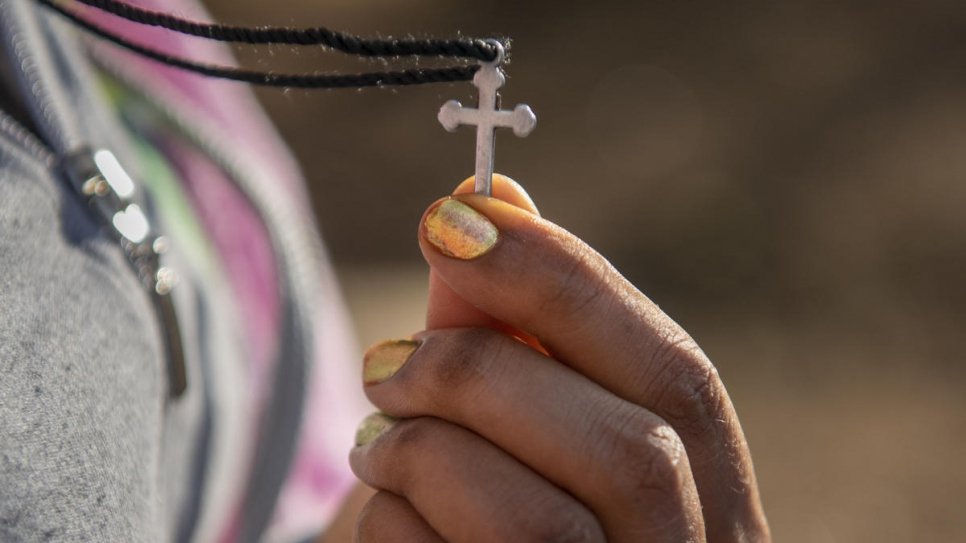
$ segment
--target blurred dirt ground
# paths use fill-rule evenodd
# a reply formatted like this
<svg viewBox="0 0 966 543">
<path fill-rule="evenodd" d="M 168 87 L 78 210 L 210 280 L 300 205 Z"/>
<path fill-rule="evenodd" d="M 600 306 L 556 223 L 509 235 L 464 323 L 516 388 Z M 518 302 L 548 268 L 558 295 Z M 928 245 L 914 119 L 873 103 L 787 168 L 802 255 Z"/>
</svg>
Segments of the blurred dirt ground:
<svg viewBox="0 0 966 543">
<path fill-rule="evenodd" d="M 599 0 L 594 2 L 406 0 L 207 0 L 216 19 L 236 23 L 322 25 L 363 34 L 511 35 L 514 53 L 503 103 L 529 102 L 541 120 L 530 138 L 497 137 L 497 169 L 525 183 L 544 215 L 586 239 L 695 336 L 718 366 L 739 410 L 754 453 L 765 503 L 778 542 L 966 541 L 966 358 L 963 354 L 966 295 L 966 7 L 962 0 L 808 2 Z M 326 241 L 340 269 L 363 341 L 407 334 L 422 326 L 425 278 L 415 241 L 416 222 L 426 206 L 472 172 L 472 133 L 447 134 L 435 121 L 436 110 L 446 99 L 472 100 L 467 84 L 391 91 L 257 91 L 305 169 Z M 291 70 L 380 68 L 311 51 L 240 47 L 237 55 L 246 66 Z"/>
</svg>

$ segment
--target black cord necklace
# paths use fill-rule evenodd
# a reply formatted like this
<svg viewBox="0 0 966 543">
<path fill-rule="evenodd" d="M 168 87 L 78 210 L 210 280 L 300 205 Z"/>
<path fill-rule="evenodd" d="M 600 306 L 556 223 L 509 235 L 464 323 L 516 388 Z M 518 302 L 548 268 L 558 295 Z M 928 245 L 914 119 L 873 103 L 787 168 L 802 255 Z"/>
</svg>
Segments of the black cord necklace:
<svg viewBox="0 0 966 543">
<path fill-rule="evenodd" d="M 203 75 L 267 86 L 303 88 L 342 88 L 405 85 L 472 80 L 479 91 L 478 108 L 466 108 L 456 101 L 448 101 L 439 111 L 438 120 L 449 132 L 461 125 L 475 125 L 477 130 L 475 179 L 477 193 L 490 195 L 496 128 L 512 128 L 516 136 L 525 137 L 535 126 L 536 118 L 529 106 L 521 105 L 510 111 L 500 110 L 498 90 L 506 82 L 501 68 L 510 42 L 493 39 L 459 38 L 450 40 L 432 39 L 366 39 L 321 27 L 302 28 L 269 26 L 249 27 L 192 21 L 165 13 L 130 5 L 120 0 L 36 0 L 66 18 L 76 25 L 102 38 L 156 61 Z M 217 41 L 256 44 L 282 44 L 302 46 L 323 46 L 348 55 L 395 58 L 403 56 L 475 59 L 479 64 L 437 68 L 351 74 L 283 74 L 206 64 L 169 54 L 129 40 L 85 18 L 63 4 L 71 2 L 85 5 L 138 24 L 161 27 L 175 32 Z"/>
<path fill-rule="evenodd" d="M 448 40 L 436 39 L 367 39 L 321 27 L 301 28 L 268 26 L 250 27 L 198 22 L 124 3 L 118 0 L 73 0 L 138 24 L 161 27 L 176 32 L 217 41 L 262 45 L 273 44 L 300 46 L 321 46 L 353 56 L 391 58 L 404 56 L 468 59 L 491 63 L 498 57 L 501 47 L 505 52 L 510 42 L 491 39 L 461 38 Z M 129 40 L 87 19 L 57 0 L 36 0 L 41 4 L 55 11 L 79 27 L 117 45 L 156 61 L 202 75 L 265 86 L 312 89 L 399 86 L 472 80 L 480 65 L 461 65 L 448 67 L 348 74 L 320 74 L 316 73 L 286 74 L 206 64 L 175 56 Z"/>
<path fill-rule="evenodd" d="M 464 38 L 450 40 L 432 39 L 365 39 L 320 27 L 301 28 L 269 26 L 251 27 L 194 22 L 164 13 L 133 6 L 117 0 L 75 0 L 79 3 L 93 7 L 134 22 L 165 28 L 186 34 L 224 42 L 259 44 L 319 45 L 352 55 L 379 57 L 414 55 L 447 57 L 470 58 L 490 62 L 496 58 L 497 50 L 493 45 L 482 39 Z"/>
<path fill-rule="evenodd" d="M 161 12 L 136 7 L 118 0 L 35 0 L 84 30 L 154 61 L 207 76 L 275 87 L 316 88 L 378 87 L 472 80 L 478 91 L 477 108 L 466 107 L 454 100 L 444 103 L 437 117 L 445 129 L 453 131 L 463 124 L 476 127 L 475 189 L 477 193 L 490 195 L 492 178 L 496 128 L 511 128 L 518 137 L 527 136 L 534 127 L 537 119 L 528 105 L 518 105 L 512 110 L 501 110 L 498 91 L 506 82 L 501 66 L 505 59 L 508 41 L 461 38 L 450 40 L 428 39 L 366 39 L 324 28 L 246 27 L 192 21 Z M 132 199 L 136 186 L 110 151 L 85 149 L 74 151 L 62 161 L 71 183 L 115 230 L 115 234 L 153 299 L 166 336 L 171 395 L 179 396 L 188 384 L 179 326 L 169 293 L 178 279 L 176 273 L 160 262 L 166 244 L 163 238 L 153 236 L 146 216 Z M 138 24 L 156 26 L 180 33 L 217 41 L 256 44 L 281 44 L 297 46 L 320 46 L 354 56 L 393 58 L 404 56 L 449 58 L 474 60 L 478 63 L 439 68 L 348 74 L 283 74 L 202 63 L 167 53 L 130 40 L 89 20 L 70 7 L 71 3 L 85 5 Z"/>
</svg>

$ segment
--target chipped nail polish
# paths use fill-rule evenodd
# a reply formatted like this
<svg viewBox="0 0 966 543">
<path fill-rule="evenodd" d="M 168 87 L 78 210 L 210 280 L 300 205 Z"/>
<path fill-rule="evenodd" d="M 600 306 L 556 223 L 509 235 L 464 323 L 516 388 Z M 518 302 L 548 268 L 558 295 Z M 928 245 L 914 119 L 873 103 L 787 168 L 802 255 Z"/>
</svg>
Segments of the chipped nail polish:
<svg viewBox="0 0 966 543">
<path fill-rule="evenodd" d="M 376 412 L 366 417 L 360 424 L 356 432 L 355 439 L 356 446 L 363 446 L 373 441 L 390 428 L 398 419 L 392 417 L 380 412 Z"/>
<path fill-rule="evenodd" d="M 424 221 L 424 238 L 445 255 L 464 260 L 477 258 L 492 249 L 498 241 L 499 232 L 490 220 L 465 203 L 455 199 L 446 199 L 435 206 L 427 215 Z"/>
<path fill-rule="evenodd" d="M 390 378 L 404 365 L 419 346 L 421 342 L 414 340 L 387 340 L 378 343 L 370 348 L 364 355 L 363 378 L 365 384 L 369 385 L 382 383 Z"/>
</svg>

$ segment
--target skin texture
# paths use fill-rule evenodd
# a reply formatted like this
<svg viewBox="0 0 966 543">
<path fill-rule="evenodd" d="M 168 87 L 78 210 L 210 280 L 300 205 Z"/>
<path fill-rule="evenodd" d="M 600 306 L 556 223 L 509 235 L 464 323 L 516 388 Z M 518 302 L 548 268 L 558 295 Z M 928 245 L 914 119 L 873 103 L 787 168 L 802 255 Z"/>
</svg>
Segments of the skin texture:
<svg viewBox="0 0 966 543">
<path fill-rule="evenodd" d="M 427 330 L 414 336 L 416 348 L 403 357 L 398 349 L 383 357 L 377 345 L 366 357 L 375 366 L 366 370 L 365 391 L 372 403 L 391 418 L 374 433 L 370 428 L 349 459 L 361 481 L 378 490 L 356 521 L 355 541 L 674 541 L 770 541 L 750 456 L 737 416 L 716 370 L 691 338 L 598 254 L 576 237 L 540 217 L 524 190 L 503 176 L 494 176 L 494 198 L 471 194 L 472 179 L 459 186 L 454 197 L 430 205 L 419 232 L 420 247 L 431 269 Z M 456 216 L 441 227 L 433 214 L 446 204 Z M 491 233 L 474 215 L 475 211 L 497 230 Z M 460 239 L 460 225 L 469 225 L 465 239 Z"/>
</svg>

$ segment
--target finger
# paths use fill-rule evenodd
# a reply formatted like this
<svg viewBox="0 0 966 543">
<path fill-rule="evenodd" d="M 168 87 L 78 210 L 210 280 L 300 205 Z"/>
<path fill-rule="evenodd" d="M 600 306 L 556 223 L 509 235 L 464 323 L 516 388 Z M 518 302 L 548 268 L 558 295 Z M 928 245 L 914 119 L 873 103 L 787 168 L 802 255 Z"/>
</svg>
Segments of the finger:
<svg viewBox="0 0 966 543">
<path fill-rule="evenodd" d="M 463 326 L 486 327 L 497 329 L 504 329 L 505 325 L 481 311 L 455 294 L 434 272 L 430 269 L 429 290 L 426 325 L 427 329 L 443 328 Z M 492 190 L 493 196 L 530 213 L 539 214 L 536 206 L 521 186 L 508 177 L 494 173 Z M 472 193 L 474 189 L 474 178 L 471 177 L 464 181 L 455 189 L 454 194 L 463 194 Z"/>
<path fill-rule="evenodd" d="M 600 522 L 609 541 L 703 541 L 703 524 L 700 505 L 684 447 L 672 429 L 656 415 L 617 397 L 571 369 L 496 331 L 464 328 L 430 331 L 418 334 L 419 342 L 387 342 L 370 349 L 366 357 L 366 392 L 371 401 L 385 412 L 398 417 L 438 417 L 472 430 L 568 492 L 592 510 Z"/>
<path fill-rule="evenodd" d="M 738 541 L 747 537 L 767 539 L 767 532 L 750 457 L 736 414 L 715 369 L 691 338 L 655 305 L 624 279 L 606 260 L 574 236 L 554 224 L 497 199 L 474 195 L 462 195 L 436 202 L 424 216 L 420 233 L 420 248 L 435 274 L 463 300 L 495 319 L 533 334 L 554 356 L 621 397 L 655 412 L 673 426 L 686 446 L 705 511 L 709 536 L 716 541 Z"/>
<path fill-rule="evenodd" d="M 369 418 L 362 426 L 365 438 L 350 454 L 350 463 L 357 476 L 370 485 L 403 496 L 440 536 L 451 542 L 500 541 L 604 541 L 600 527 L 591 513 L 571 496 L 544 480 L 525 466 L 476 434 L 441 420 L 427 417 L 399 421 L 386 425 L 375 416 L 381 433 L 365 431 Z"/>
<path fill-rule="evenodd" d="M 320 536 L 316 539 L 316 543 L 344 543 L 353 540 L 358 525 L 359 517 L 364 507 L 375 494 L 375 490 L 359 482 L 343 501 L 338 512 Z"/>
<path fill-rule="evenodd" d="M 360 513 L 356 527 L 354 539 L 355 543 L 446 543 L 404 498 L 381 490 L 375 494 L 366 504 Z"/>
</svg>

